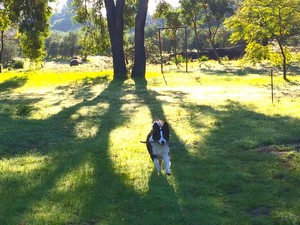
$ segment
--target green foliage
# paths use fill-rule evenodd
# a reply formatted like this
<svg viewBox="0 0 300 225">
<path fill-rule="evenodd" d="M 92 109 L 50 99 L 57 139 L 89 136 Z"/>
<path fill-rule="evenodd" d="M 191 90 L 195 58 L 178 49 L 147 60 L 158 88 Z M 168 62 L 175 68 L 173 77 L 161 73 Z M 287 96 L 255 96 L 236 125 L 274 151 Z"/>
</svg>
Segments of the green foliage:
<svg viewBox="0 0 300 225">
<path fill-rule="evenodd" d="M 270 46 L 264 46 L 255 42 L 250 42 L 246 47 L 245 51 L 246 53 L 244 57 L 244 60 L 248 62 L 251 62 L 255 64 L 255 63 L 259 63 L 260 61 L 265 60 L 270 58 L 269 47 Z"/>
<path fill-rule="evenodd" d="M 200 62 L 204 62 L 209 60 L 209 59 L 206 55 L 202 55 L 199 59 Z"/>
<path fill-rule="evenodd" d="M 166 16 L 172 9 L 172 5 L 164 0 L 161 1 L 157 4 L 156 9 L 153 16 L 155 18 L 162 18 L 166 17 Z"/>
<path fill-rule="evenodd" d="M 37 65 L 40 64 L 45 55 L 44 48 L 44 42 L 45 38 L 49 33 L 49 19 L 51 15 L 51 9 L 48 4 L 52 0 L 28 1 L 17 0 L 12 2 L 10 8 L 10 12 L 11 18 L 18 26 L 20 34 L 20 38 L 23 55 L 28 58 L 30 62 Z"/>
<path fill-rule="evenodd" d="M 68 36 L 68 33 L 59 31 L 51 31 L 49 37 L 45 39 L 45 48 L 47 53 L 47 57 L 51 58 L 55 58 L 59 56 L 66 55 L 62 53 L 62 44 L 64 39 L 68 37 L 65 36 Z"/>
<path fill-rule="evenodd" d="M 31 114 L 35 109 L 34 105 L 33 105 L 30 103 L 21 103 L 17 105 L 15 109 L 16 115 L 19 116 L 25 117 L 26 116 L 30 116 Z"/>
<path fill-rule="evenodd" d="M 94 55 L 98 54 L 102 55 L 108 53 L 110 48 L 109 35 L 107 31 L 107 26 L 106 22 L 104 18 L 100 18 L 102 20 L 97 23 L 104 23 L 100 25 L 98 24 L 89 24 L 85 26 L 82 26 L 80 30 L 79 31 L 79 36 L 78 43 L 81 47 L 81 55 L 85 58 L 89 55 Z"/>
<path fill-rule="evenodd" d="M 12 28 L 7 29 L 9 30 L 4 31 L 4 43 L 2 55 L 2 63 L 5 65 L 9 63 L 14 58 L 18 57 L 20 55 L 18 55 L 20 51 L 19 41 L 16 37 L 16 30 Z"/>
<path fill-rule="evenodd" d="M 269 58 L 271 63 L 272 63 L 273 66 L 278 67 L 282 69 L 283 69 L 283 64 L 282 66 L 283 57 L 282 59 L 283 55 L 282 54 L 278 52 L 272 52 L 274 51 L 270 52 L 270 58 Z M 286 46 L 284 49 L 284 54 L 286 58 L 286 63 L 288 67 L 291 64 L 292 60 L 292 56 L 289 49 Z"/>
<path fill-rule="evenodd" d="M 4 6 L 0 5 L 0 30 L 3 31 L 7 30 L 10 26 L 11 20 L 10 22 L 9 14 L 9 10 L 8 12 L 7 6 L 3 5 Z"/>
<path fill-rule="evenodd" d="M 20 69 L 24 68 L 24 61 L 22 60 L 14 60 L 11 66 L 13 69 Z"/>
<path fill-rule="evenodd" d="M 289 63 L 285 54 L 284 45 L 285 41 L 290 37 L 298 33 L 300 28 L 300 0 L 268 0 L 264 1 L 256 0 L 245 0 L 235 14 L 235 15 L 229 18 L 225 21 L 225 25 L 233 31 L 230 40 L 235 43 L 240 40 L 244 40 L 251 45 L 248 49 L 255 49 L 263 52 L 257 53 L 253 51 L 247 51 L 252 53 L 253 59 L 257 60 L 259 55 L 264 56 L 271 53 L 266 53 L 266 50 L 273 52 L 272 48 L 257 47 L 267 40 L 272 41 L 276 41 L 280 49 L 281 59 L 282 59 L 281 66 L 283 69 L 284 77 L 286 80 L 286 74 L 287 66 Z M 278 57 L 271 57 L 275 64 L 279 65 Z M 249 57 L 252 54 L 248 54 Z"/>
<path fill-rule="evenodd" d="M 180 16 L 180 11 L 172 7 L 172 5 L 163 0 L 164 1 L 159 2 L 157 6 L 156 10 L 153 16 L 153 18 L 157 18 L 156 19 L 160 18 L 164 18 L 166 23 L 166 27 L 171 27 L 173 34 L 176 30 L 176 28 L 183 25 L 183 23 Z"/>
<path fill-rule="evenodd" d="M 78 32 L 74 31 L 70 31 L 63 39 L 60 45 L 60 53 L 62 57 L 67 58 L 71 58 L 74 56 L 79 55 L 80 51 L 79 49 L 80 47 L 78 44 L 78 40 L 79 36 Z"/>
<path fill-rule="evenodd" d="M 44 43 L 44 39 L 45 37 L 40 35 L 37 33 L 31 32 L 33 33 L 26 33 L 28 34 L 22 33 L 21 34 L 20 40 L 21 42 L 22 51 L 25 57 L 29 59 L 32 65 L 34 65 L 38 66 L 42 61 L 46 54 L 45 55 L 44 47 L 45 47 Z"/>
<path fill-rule="evenodd" d="M 177 64 L 181 63 L 185 63 L 186 62 L 186 58 L 184 56 L 180 55 L 176 55 L 173 59 L 172 57 L 172 62 Z"/>
</svg>

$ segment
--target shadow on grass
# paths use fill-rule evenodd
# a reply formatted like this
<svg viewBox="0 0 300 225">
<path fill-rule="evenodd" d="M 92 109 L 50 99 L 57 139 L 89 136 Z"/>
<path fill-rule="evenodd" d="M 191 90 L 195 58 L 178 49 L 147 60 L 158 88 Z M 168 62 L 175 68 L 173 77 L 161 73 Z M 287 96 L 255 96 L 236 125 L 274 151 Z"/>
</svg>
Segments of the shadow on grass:
<svg viewBox="0 0 300 225">
<path fill-rule="evenodd" d="M 258 68 L 260 69 L 249 67 L 245 67 L 241 68 L 241 67 L 228 66 L 224 66 L 220 69 L 211 67 L 207 68 L 201 68 L 200 71 L 206 74 L 212 75 L 223 76 L 235 75 L 238 76 L 244 76 L 252 74 L 269 75 L 270 73 L 270 69 L 266 68 Z"/>
<path fill-rule="evenodd" d="M 139 193 L 126 184 L 126 178 L 115 171 L 112 156 L 109 150 L 111 146 L 110 135 L 117 128 L 126 126 L 130 121 L 130 113 L 121 109 L 126 102 L 125 96 L 135 94 L 144 106 L 148 107 L 153 118 L 159 117 L 168 120 L 162 104 L 168 103 L 159 98 L 163 93 L 147 89 L 147 82 L 143 80 L 136 80 L 134 90 L 120 81 L 111 82 L 99 96 L 65 109 L 49 119 L 41 121 L 7 119 L 6 123 L 11 123 L 12 128 L 19 130 L 12 134 L 26 146 L 26 142 L 35 141 L 30 153 L 37 155 L 37 162 L 33 161 L 32 171 L 8 171 L 11 173 L 1 174 L 0 187 L 1 198 L 0 207 L 0 224 L 18 224 L 22 222 L 33 224 L 128 224 L 132 225 L 145 224 L 159 224 L 163 223 L 178 224 L 271 224 L 279 221 L 283 224 L 291 224 L 289 215 L 297 215 L 297 200 L 300 196 L 298 189 L 299 179 L 299 171 L 291 172 L 289 168 L 281 165 L 277 156 L 258 152 L 253 150 L 261 145 L 278 144 L 291 141 L 300 130 L 296 125 L 300 121 L 287 117 L 269 117 L 259 113 L 236 102 L 227 102 L 223 108 L 215 108 L 211 106 L 181 102 L 186 93 L 178 91 L 170 91 L 170 95 L 179 102 L 178 106 L 187 111 L 189 116 L 182 119 L 204 140 L 184 145 L 171 146 L 173 176 L 169 177 L 152 173 L 148 181 L 149 189 L 146 193 Z M 74 130 L 87 119 L 77 115 L 78 110 L 92 107 L 98 109 L 92 114 L 87 114 L 89 127 L 96 129 L 93 135 L 80 139 L 75 136 Z M 5 157 L 16 160 L 12 162 L 23 165 L 22 159 L 27 153 L 19 151 Z M 172 142 L 182 142 L 180 135 L 172 130 Z M 213 124 L 208 124 L 202 117 L 214 117 Z M 294 224 L 300 223 L 300 219 L 296 217 Z M 278 214 L 288 210 L 286 215 Z M 48 144 L 43 143 L 43 139 L 47 139 Z M 45 164 L 39 166 L 39 160 Z"/>
<path fill-rule="evenodd" d="M 158 183 L 163 184 L 160 190 L 168 190 L 161 201 L 170 203 L 165 217 L 173 224 L 265 224 L 271 224 L 279 221 L 283 224 L 297 224 L 300 220 L 297 216 L 299 204 L 297 200 L 300 196 L 297 186 L 299 182 L 299 170 L 295 172 L 286 167 L 283 159 L 275 155 L 263 153 L 256 150 L 259 146 L 272 145 L 283 145 L 300 140 L 296 134 L 300 132 L 300 127 L 294 125 L 299 123 L 298 119 L 287 117 L 270 117 L 256 112 L 252 109 L 236 102 L 228 101 L 224 108 L 216 109 L 210 106 L 193 104 L 181 102 L 186 93 L 168 91 L 170 96 L 177 96 L 182 108 L 189 112 L 186 122 L 193 128 L 193 133 L 198 133 L 205 140 L 184 145 L 171 145 L 172 164 L 173 178 L 168 179 L 165 184 L 154 173 L 149 182 L 149 186 L 154 188 Z M 157 98 L 161 93 L 147 90 L 146 81 L 136 81 L 136 88 L 137 94 L 148 106 L 154 118 L 160 115 L 162 119 L 167 119 L 162 106 L 165 103 Z M 172 131 L 171 140 L 176 143 L 183 143 L 178 134 Z M 213 126 L 200 117 L 214 117 Z M 298 154 L 294 153 L 289 160 L 297 162 Z M 154 199 L 158 196 L 148 192 L 149 199 Z M 173 210 L 177 212 L 175 216 Z"/>
<path fill-rule="evenodd" d="M 23 86 L 27 82 L 28 78 L 25 76 L 21 77 L 14 77 L 10 79 L 5 81 L 2 83 L 0 83 L 0 92 L 3 92 L 12 90 Z"/>
<path fill-rule="evenodd" d="M 255 150 L 262 146 L 276 145 L 283 146 L 295 142 L 299 142 L 299 137 L 295 134 L 300 132 L 300 127 L 295 124 L 299 124 L 299 119 L 279 116 L 271 117 L 256 112 L 252 109 L 237 102 L 228 101 L 224 108 L 216 108 L 204 105 L 187 104 L 183 106 L 190 113 L 191 123 L 194 128 L 194 132 L 205 132 L 204 142 L 194 143 L 190 147 L 199 151 L 195 158 L 184 156 L 184 162 L 188 169 L 190 163 L 196 167 L 189 169 L 196 170 L 200 173 L 187 173 L 189 180 L 198 180 L 198 185 L 187 183 L 187 177 L 178 182 L 178 187 L 184 197 L 188 192 L 192 195 L 189 202 L 194 198 L 198 198 L 200 202 L 198 208 L 203 204 L 203 219 L 211 216 L 210 220 L 204 222 L 204 224 L 238 224 L 240 220 L 244 224 L 271 224 L 275 223 L 290 224 L 299 224 L 300 218 L 296 216 L 299 212 L 299 204 L 296 199 L 300 198 L 300 193 L 297 187 L 299 181 L 299 171 L 296 165 L 299 158 L 299 153 L 293 152 L 291 158 L 287 160 L 274 155 Z M 213 126 L 209 125 L 200 117 L 214 117 Z M 286 167 L 286 160 L 289 161 L 290 166 Z M 212 212 L 216 215 L 213 218 Z M 212 203 L 216 204 L 213 208 Z"/>
<path fill-rule="evenodd" d="M 123 81 L 110 82 L 108 87 L 96 98 L 90 101 L 85 101 L 72 107 L 66 109 L 45 121 L 17 120 L 10 119 L 7 123 L 11 123 L 12 129 L 20 129 L 15 132 L 15 138 L 22 139 L 17 142 L 28 150 L 30 154 L 35 154 L 44 160 L 45 165 L 29 173 L 24 172 L 16 175 L 4 176 L 4 180 L 1 180 L 1 209 L 0 224 L 18 224 L 27 220 L 31 221 L 31 224 L 59 224 L 68 223 L 62 221 L 81 221 L 87 218 L 91 218 L 98 217 L 93 213 L 107 214 L 107 220 L 111 211 L 111 207 L 116 207 L 118 201 L 116 192 L 123 193 L 126 188 L 119 178 L 115 175 L 112 167 L 107 149 L 109 149 L 109 135 L 112 130 L 127 122 L 127 116 L 121 116 L 120 108 L 122 103 L 121 99 L 122 95 L 120 91 L 122 89 Z M 80 141 L 73 135 L 75 123 L 69 120 L 81 107 L 92 107 L 102 102 L 108 104 L 108 108 L 104 109 L 98 115 L 94 115 L 97 119 L 93 118 L 93 122 L 100 124 L 102 129 L 92 138 Z M 67 186 L 65 191 L 58 193 L 51 193 L 64 177 L 79 169 L 85 163 L 93 167 L 94 175 L 92 182 L 88 183 L 83 182 L 78 186 Z M 21 152 L 21 146 L 19 151 L 4 154 L 11 159 L 16 158 L 17 163 L 27 152 Z M 56 207 L 66 208 L 66 218 L 64 218 L 64 213 L 51 215 L 52 211 Z M 45 211 L 49 212 L 50 216 L 43 216 Z M 90 204 L 93 204 L 92 211 L 90 207 L 85 207 Z M 32 150 L 27 148 L 32 144 Z M 41 177 L 46 173 L 48 177 Z M 60 144 L 60 139 L 64 142 Z M 45 210 L 47 204 L 49 208 Z M 34 214 L 35 218 L 30 217 Z M 47 144 L 43 142 L 52 142 Z M 38 183 L 35 179 L 39 179 Z"/>
</svg>

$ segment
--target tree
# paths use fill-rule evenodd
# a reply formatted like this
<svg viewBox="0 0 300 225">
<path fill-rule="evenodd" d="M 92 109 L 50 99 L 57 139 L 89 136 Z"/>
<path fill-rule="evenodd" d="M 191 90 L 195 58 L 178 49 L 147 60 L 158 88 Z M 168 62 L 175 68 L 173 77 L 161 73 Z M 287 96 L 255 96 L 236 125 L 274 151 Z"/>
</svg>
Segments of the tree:
<svg viewBox="0 0 300 225">
<path fill-rule="evenodd" d="M 93 24 L 101 29 L 106 29 L 102 26 L 105 24 L 100 22 L 103 20 L 96 19 L 102 17 L 101 11 L 104 5 L 105 6 L 106 12 L 107 26 L 108 28 L 110 41 L 113 60 L 114 79 L 127 79 L 127 69 L 125 63 L 124 48 L 124 39 L 123 35 L 124 29 L 124 16 L 125 0 L 101 0 L 103 1 L 92 0 L 88 1 L 84 0 L 74 0 L 73 6 L 76 11 L 76 15 L 75 20 L 78 22 L 88 24 Z"/>
<path fill-rule="evenodd" d="M 179 27 L 183 26 L 183 23 L 180 16 L 179 10 L 176 10 L 178 9 L 171 7 L 173 6 L 164 0 L 163 0 L 159 2 L 159 3 L 154 14 L 154 18 L 164 18 L 166 23 L 166 26 L 170 28 L 166 30 L 167 34 L 169 35 L 172 40 L 174 44 L 174 49 L 175 61 L 176 65 L 178 65 L 177 58 L 177 38 L 176 34 Z"/>
<path fill-rule="evenodd" d="M 0 45 L 1 43 L 0 52 L 0 74 L 2 71 L 2 59 L 4 48 L 4 41 L 5 35 L 4 37 L 4 32 L 10 27 L 11 21 L 9 17 L 9 2 L 7 1 L 2 1 L 4 2 L 0 3 Z"/>
<path fill-rule="evenodd" d="M 105 5 L 107 16 L 108 28 L 110 37 L 113 60 L 114 78 L 125 79 L 127 78 L 127 69 L 125 63 L 124 48 L 123 50 L 124 44 L 124 39 L 123 35 L 124 29 L 124 16 L 123 18 L 125 0 L 116 0 L 116 2 L 113 0 L 105 0 Z"/>
<path fill-rule="evenodd" d="M 60 45 L 60 55 L 67 58 L 72 58 L 78 55 L 79 54 L 78 37 L 78 32 L 72 31 L 71 31 L 67 34 L 69 35 L 64 36 L 64 37 Z"/>
<path fill-rule="evenodd" d="M 145 39 L 144 35 L 145 31 L 144 30 L 147 13 L 148 5 L 148 0 L 140 0 L 139 2 L 138 11 L 136 16 L 135 25 L 135 47 L 134 60 L 134 64 L 132 72 L 132 77 L 135 78 L 145 78 L 146 66 L 146 58 L 145 43 Z"/>
<path fill-rule="evenodd" d="M 47 57 L 51 58 L 55 58 L 59 56 L 61 56 L 60 47 L 63 40 L 66 35 L 66 33 L 65 32 L 54 30 L 56 31 L 51 31 L 50 36 L 45 39 L 45 46 L 47 54 Z"/>
<path fill-rule="evenodd" d="M 78 44 L 80 45 L 81 49 L 81 54 L 84 62 L 85 60 L 86 62 L 88 55 L 93 55 L 107 53 L 109 48 L 110 48 L 109 42 L 108 33 L 104 30 L 95 25 L 90 24 L 86 26 L 82 26 L 79 30 L 79 35 Z"/>
<path fill-rule="evenodd" d="M 29 59 L 31 63 L 39 64 L 42 60 L 45 55 L 44 48 L 45 47 L 44 42 L 45 38 L 49 35 L 49 19 L 51 15 L 51 8 L 48 3 L 54 0 L 37 0 L 39 1 L 31 0 L 14 0 L 9 7 L 10 15 L 10 19 L 14 22 L 18 23 L 18 26 L 20 34 L 21 45 L 23 53 Z"/>
<path fill-rule="evenodd" d="M 181 7 L 181 11 L 180 11 L 187 25 L 194 31 L 195 36 L 196 50 L 197 48 L 198 58 L 199 56 L 199 52 L 201 49 L 199 42 L 198 25 L 200 15 L 201 11 L 201 7 L 200 4 L 197 4 L 196 0 L 182 0 L 180 1 Z"/>
<path fill-rule="evenodd" d="M 285 44 L 286 40 L 299 32 L 300 26 L 300 0 L 245 0 L 242 5 L 231 18 L 227 19 L 225 23 L 227 27 L 232 29 L 233 32 L 230 38 L 231 42 L 236 42 L 240 40 L 244 40 L 247 42 L 246 55 L 244 56 L 253 60 L 270 59 L 274 62 L 278 61 L 278 56 L 279 56 L 281 63 L 280 63 L 283 70 L 283 78 L 287 80 L 287 67 L 289 63 L 289 51 Z M 266 40 L 269 42 L 277 43 L 279 50 L 279 55 L 273 50 L 274 48 L 270 46 L 266 46 Z"/>
<path fill-rule="evenodd" d="M 202 28 L 206 28 L 209 39 L 209 42 L 218 61 L 221 62 L 220 58 L 216 49 L 216 36 L 225 19 L 225 15 L 231 11 L 228 0 L 200 0 L 200 4 L 201 4 L 203 11 L 203 15 L 202 13 L 201 18 L 203 22 L 204 27 Z"/>
<path fill-rule="evenodd" d="M 94 15 L 100 17 L 101 17 L 101 12 L 103 1 L 106 9 L 107 28 L 108 27 L 110 41 L 113 60 L 114 79 L 127 79 L 127 70 L 125 62 L 124 47 L 124 29 L 132 26 L 132 17 L 137 1 L 135 0 L 128 1 L 125 6 L 125 0 L 106 0 L 100 1 L 90 0 L 92 1 L 75 0 L 74 5 L 77 12 L 76 21 L 89 23 L 94 16 L 90 17 L 90 8 L 96 9 Z M 136 25 L 135 32 L 136 32 L 135 45 L 135 61 L 132 76 L 135 77 L 145 77 L 145 69 L 146 65 L 145 61 L 146 59 L 144 45 L 144 33 L 145 19 L 147 14 L 148 0 L 139 0 L 139 6 L 135 21 Z M 98 22 L 96 25 L 101 26 Z"/>
</svg>

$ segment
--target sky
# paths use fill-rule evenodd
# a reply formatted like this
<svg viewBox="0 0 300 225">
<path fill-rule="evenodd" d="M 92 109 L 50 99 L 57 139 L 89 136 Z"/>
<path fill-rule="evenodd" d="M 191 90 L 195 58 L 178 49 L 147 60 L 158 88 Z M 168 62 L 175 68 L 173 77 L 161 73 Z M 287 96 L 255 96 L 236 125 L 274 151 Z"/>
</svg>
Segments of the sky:
<svg viewBox="0 0 300 225">
<path fill-rule="evenodd" d="M 149 0 L 148 9 L 148 13 L 152 14 L 155 10 L 155 8 L 157 4 L 158 1 L 159 3 L 159 0 Z M 55 9 L 61 9 L 62 7 L 66 2 L 66 0 L 61 0 L 59 1 L 57 0 L 58 3 L 57 6 L 54 6 Z M 180 6 L 179 5 L 179 0 L 165 0 L 168 2 L 174 7 Z"/>
</svg>

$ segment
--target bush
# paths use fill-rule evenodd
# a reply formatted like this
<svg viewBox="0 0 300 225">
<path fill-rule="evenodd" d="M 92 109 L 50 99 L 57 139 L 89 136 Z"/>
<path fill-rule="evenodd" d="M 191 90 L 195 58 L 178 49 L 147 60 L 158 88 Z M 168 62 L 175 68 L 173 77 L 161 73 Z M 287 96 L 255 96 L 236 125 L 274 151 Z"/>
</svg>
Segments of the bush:
<svg viewBox="0 0 300 225">
<path fill-rule="evenodd" d="M 16 108 L 16 115 L 19 116 L 29 116 L 35 109 L 35 108 L 32 104 L 28 103 L 21 103 L 17 105 Z"/>
<path fill-rule="evenodd" d="M 23 69 L 24 67 L 24 61 L 20 60 L 15 60 L 12 65 L 12 68 L 15 69 Z"/>
<path fill-rule="evenodd" d="M 199 59 L 200 62 L 208 61 L 209 59 L 209 57 L 205 55 L 202 55 Z"/>
</svg>

